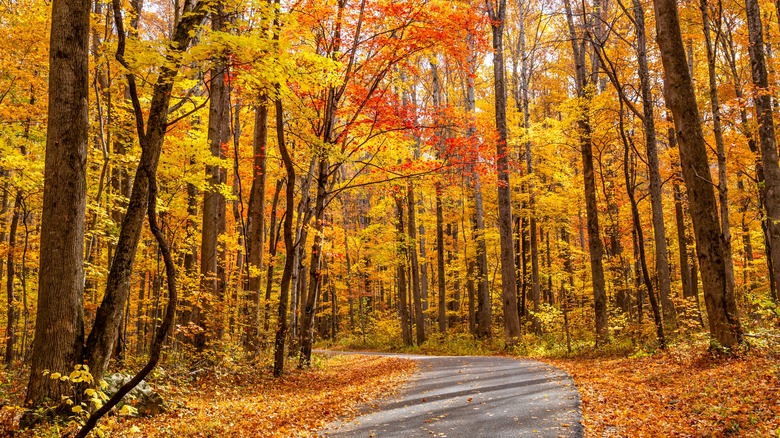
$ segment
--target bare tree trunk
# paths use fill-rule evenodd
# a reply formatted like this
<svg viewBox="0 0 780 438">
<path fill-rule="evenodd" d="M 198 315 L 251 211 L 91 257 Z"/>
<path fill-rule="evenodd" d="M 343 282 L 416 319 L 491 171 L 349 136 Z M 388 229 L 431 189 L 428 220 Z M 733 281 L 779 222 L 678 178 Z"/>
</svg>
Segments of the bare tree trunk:
<svg viewBox="0 0 780 438">
<path fill-rule="evenodd" d="M 7 313 L 6 339 L 5 364 L 9 367 L 14 359 L 14 348 L 17 336 L 15 331 L 15 327 L 18 315 L 16 309 L 17 306 L 14 287 L 15 285 L 15 258 L 17 230 L 21 214 L 22 193 L 21 189 L 17 189 L 14 204 L 8 238 L 7 269 L 6 267 L 7 277 L 6 285 L 7 289 L 7 302 L 8 306 Z"/>
<path fill-rule="evenodd" d="M 413 345 L 410 316 L 407 302 L 406 275 L 407 251 L 406 234 L 404 230 L 403 217 L 404 208 L 401 196 L 395 194 L 395 200 L 398 220 L 396 224 L 398 261 L 397 266 L 398 296 L 398 304 L 401 323 L 403 341 L 405 346 L 409 346 Z"/>
<path fill-rule="evenodd" d="M 44 169 L 45 174 L 41 228 L 37 318 L 29 381 L 24 406 L 37 406 L 45 399 L 58 400 L 71 386 L 44 374 L 44 370 L 68 373 L 81 358 L 84 337 L 83 306 L 84 271 L 83 267 L 86 196 L 86 163 L 89 127 L 88 53 L 90 21 L 90 0 L 53 0 L 52 5 L 49 65 L 49 98 L 46 149 Z"/>
<path fill-rule="evenodd" d="M 570 0 L 565 0 L 565 6 L 575 63 L 577 93 L 581 101 L 578 118 L 578 132 L 583 164 L 583 173 L 588 235 L 588 243 L 594 299 L 596 334 L 598 341 L 602 341 L 608 336 L 607 301 L 602 258 L 603 254 L 603 244 L 600 237 L 593 158 L 590 120 L 589 115 L 591 98 L 591 94 L 588 90 L 588 77 L 586 73 L 585 56 L 585 38 L 578 37 L 574 23 Z"/>
<path fill-rule="evenodd" d="M 423 310 L 420 281 L 419 266 L 417 250 L 417 235 L 415 213 L 414 189 L 412 184 L 409 184 L 407 192 L 408 235 L 410 240 L 411 270 L 412 274 L 411 278 L 414 309 L 414 315 L 416 330 L 416 341 L 418 346 L 423 344 L 426 340 L 425 329 L 425 322 Z"/>
<path fill-rule="evenodd" d="M 673 330 L 676 325 L 676 311 L 671 298 L 671 276 L 667 257 L 666 230 L 663 213 L 662 192 L 662 183 L 659 168 L 656 134 L 651 86 L 651 82 L 647 60 L 647 49 L 645 29 L 644 7 L 640 0 L 633 0 L 637 35 L 637 55 L 641 88 L 646 150 L 649 172 L 652 219 L 655 245 L 656 270 L 657 270 L 659 294 L 663 311 L 664 322 Z M 640 246 L 644 245 L 640 238 Z"/>
<path fill-rule="evenodd" d="M 756 90 L 753 98 L 757 117 L 758 133 L 765 188 L 765 208 L 767 216 L 766 226 L 768 231 L 771 248 L 772 268 L 774 279 L 780 278 L 780 168 L 776 144 L 772 106 L 772 96 L 769 86 L 765 56 L 760 7 L 757 0 L 745 0 L 750 43 L 749 48 L 751 64 L 752 80 Z"/>
<path fill-rule="evenodd" d="M 249 326 L 247 332 L 245 347 L 256 355 L 260 353 L 259 328 L 261 273 L 263 269 L 263 259 L 265 228 L 265 185 L 267 177 L 266 165 L 267 129 L 268 113 L 266 96 L 261 96 L 261 101 L 255 110 L 255 127 L 253 143 L 253 178 L 248 207 L 247 220 L 247 258 L 249 303 L 247 307 L 249 311 L 247 322 Z"/>
<path fill-rule="evenodd" d="M 657 40 L 660 47 L 667 85 L 666 99 L 674 115 L 674 120 L 679 142 L 682 170 L 688 194 L 696 241 L 696 247 L 702 273 L 702 279 L 711 335 L 723 347 L 730 348 L 741 341 L 741 329 L 733 289 L 728 283 L 724 255 L 724 243 L 719 221 L 705 144 L 691 78 L 687 63 L 681 34 L 676 2 L 672 0 L 654 0 L 657 30 Z"/>
<path fill-rule="evenodd" d="M 213 296 L 216 301 L 224 301 L 226 287 L 224 250 L 219 245 L 219 236 L 224 234 L 226 225 L 226 200 L 221 187 L 226 183 L 226 169 L 220 164 L 206 165 L 206 178 L 208 186 L 203 195 L 203 214 L 201 248 L 201 280 L 202 288 Z M 230 139 L 229 91 L 225 79 L 227 67 L 225 59 L 218 59 L 210 73 L 210 97 L 208 131 L 208 138 L 212 157 L 221 160 L 225 158 L 222 148 Z M 207 340 L 218 340 L 223 330 L 223 322 L 221 316 L 225 309 L 215 311 L 207 305 L 201 305 L 196 323 L 203 329 L 196 338 L 195 348 L 202 351 L 206 346 Z M 221 6 L 217 6 L 217 13 L 212 16 L 212 31 L 221 31 L 224 25 Z"/>
<path fill-rule="evenodd" d="M 285 180 L 277 180 L 272 204 L 270 225 L 269 228 L 269 262 L 266 277 L 266 288 L 264 300 L 265 304 L 263 323 L 263 328 L 264 332 L 268 332 L 270 325 L 271 299 L 276 261 L 277 246 L 280 239 L 281 226 L 277 222 L 277 212 L 279 196 Z"/>
<path fill-rule="evenodd" d="M 292 272 L 294 268 L 295 248 L 293 240 L 293 227 L 295 184 L 295 168 L 285 142 L 283 109 L 281 100 L 277 98 L 275 102 L 276 116 L 276 126 L 279 149 L 285 168 L 287 176 L 286 187 L 286 210 L 283 228 L 286 256 L 280 287 L 280 298 L 278 308 L 277 328 L 275 338 L 273 376 L 278 377 L 284 372 L 285 342 L 287 334 L 287 309 Z"/>
<path fill-rule="evenodd" d="M 499 224 L 502 300 L 505 339 L 506 343 L 512 345 L 516 343 L 520 336 L 520 326 L 517 306 L 516 275 L 512 227 L 513 223 L 512 218 L 511 192 L 508 160 L 507 139 L 506 104 L 507 93 L 505 79 L 505 67 L 503 50 L 503 36 L 506 13 L 506 0 L 496 0 L 496 5 L 490 0 L 486 0 L 492 32 L 496 126 L 498 137 L 496 144 L 497 158 L 498 188 L 498 220 Z"/>
</svg>

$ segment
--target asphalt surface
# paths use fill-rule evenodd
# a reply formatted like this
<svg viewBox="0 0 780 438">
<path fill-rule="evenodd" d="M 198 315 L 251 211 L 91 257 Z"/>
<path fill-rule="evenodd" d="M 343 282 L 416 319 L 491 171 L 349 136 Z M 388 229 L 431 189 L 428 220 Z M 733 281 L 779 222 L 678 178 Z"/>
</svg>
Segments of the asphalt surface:
<svg viewBox="0 0 780 438">
<path fill-rule="evenodd" d="M 469 437 L 488 437 L 492 438 L 513 437 L 583 437 L 579 396 L 572 380 L 565 372 L 541 362 L 502 357 L 442 356 L 417 356 L 371 353 L 376 355 L 391 356 L 411 359 L 418 362 L 418 370 L 394 397 L 379 401 L 374 407 L 363 407 L 361 416 L 349 421 L 331 423 L 318 434 L 322 437 Z"/>
</svg>

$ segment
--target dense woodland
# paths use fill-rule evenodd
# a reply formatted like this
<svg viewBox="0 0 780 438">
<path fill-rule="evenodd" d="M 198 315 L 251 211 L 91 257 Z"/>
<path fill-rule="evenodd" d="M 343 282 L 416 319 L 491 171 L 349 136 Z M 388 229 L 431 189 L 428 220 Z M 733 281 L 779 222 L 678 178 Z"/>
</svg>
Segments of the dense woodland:
<svg viewBox="0 0 780 438">
<path fill-rule="evenodd" d="M 566 354 L 597 348 L 654 351 L 685 340 L 702 339 L 722 353 L 737 350 L 745 338 L 777 337 L 780 270 L 780 175 L 775 128 L 780 42 L 780 1 L 750 0 L 455 0 L 129 0 L 0 0 L 0 234 L 3 291 L 0 337 L 5 365 L 28 376 L 26 407 L 59 400 L 76 383 L 98 382 L 112 370 L 137 363 L 139 381 L 160 362 L 189 363 L 196 368 L 226 360 L 273 361 L 273 375 L 282 375 L 286 360 L 306 369 L 315 343 L 381 348 L 487 343 L 521 353 L 540 348 Z"/>
</svg>

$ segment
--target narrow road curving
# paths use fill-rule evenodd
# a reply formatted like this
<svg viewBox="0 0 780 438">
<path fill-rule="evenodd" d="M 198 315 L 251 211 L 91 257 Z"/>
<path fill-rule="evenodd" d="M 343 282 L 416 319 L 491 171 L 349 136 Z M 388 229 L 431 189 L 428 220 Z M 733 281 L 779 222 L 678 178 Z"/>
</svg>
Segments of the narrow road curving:
<svg viewBox="0 0 780 438">
<path fill-rule="evenodd" d="M 471 437 L 583 437 L 579 395 L 572 379 L 564 371 L 538 361 L 490 356 L 425 356 L 379 353 L 346 353 L 351 354 L 367 354 L 408 358 L 418 362 L 418 370 L 409 382 L 405 384 L 396 396 L 381 401 L 372 408 L 364 407 L 363 414 L 349 421 L 331 423 L 318 434 L 323 437 Z"/>
</svg>

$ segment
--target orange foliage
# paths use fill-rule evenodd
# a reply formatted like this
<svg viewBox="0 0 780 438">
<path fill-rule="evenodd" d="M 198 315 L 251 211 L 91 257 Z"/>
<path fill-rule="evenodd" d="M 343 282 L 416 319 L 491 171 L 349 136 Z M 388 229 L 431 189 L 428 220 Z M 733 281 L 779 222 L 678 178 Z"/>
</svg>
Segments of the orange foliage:
<svg viewBox="0 0 780 438">
<path fill-rule="evenodd" d="M 554 364 L 565 369 L 572 375 L 581 394 L 586 435 L 595 437 L 688 436 L 776 436 L 780 428 L 780 367 L 775 359 L 752 353 L 741 357 L 720 358 L 704 353 L 701 344 L 691 348 L 675 348 L 669 352 L 644 358 L 557 360 Z"/>
<path fill-rule="evenodd" d="M 415 366 L 411 360 L 362 356 L 335 356 L 323 359 L 323 367 L 302 371 L 291 371 L 282 378 L 274 379 L 268 370 L 245 371 L 222 378 L 206 378 L 191 386 L 171 388 L 168 395 L 171 406 L 180 406 L 165 414 L 148 418 L 136 418 L 116 424 L 110 431 L 110 436 L 167 437 L 280 437 L 309 435 L 340 416 L 356 414 L 358 405 L 392 392 L 406 379 Z"/>
</svg>

